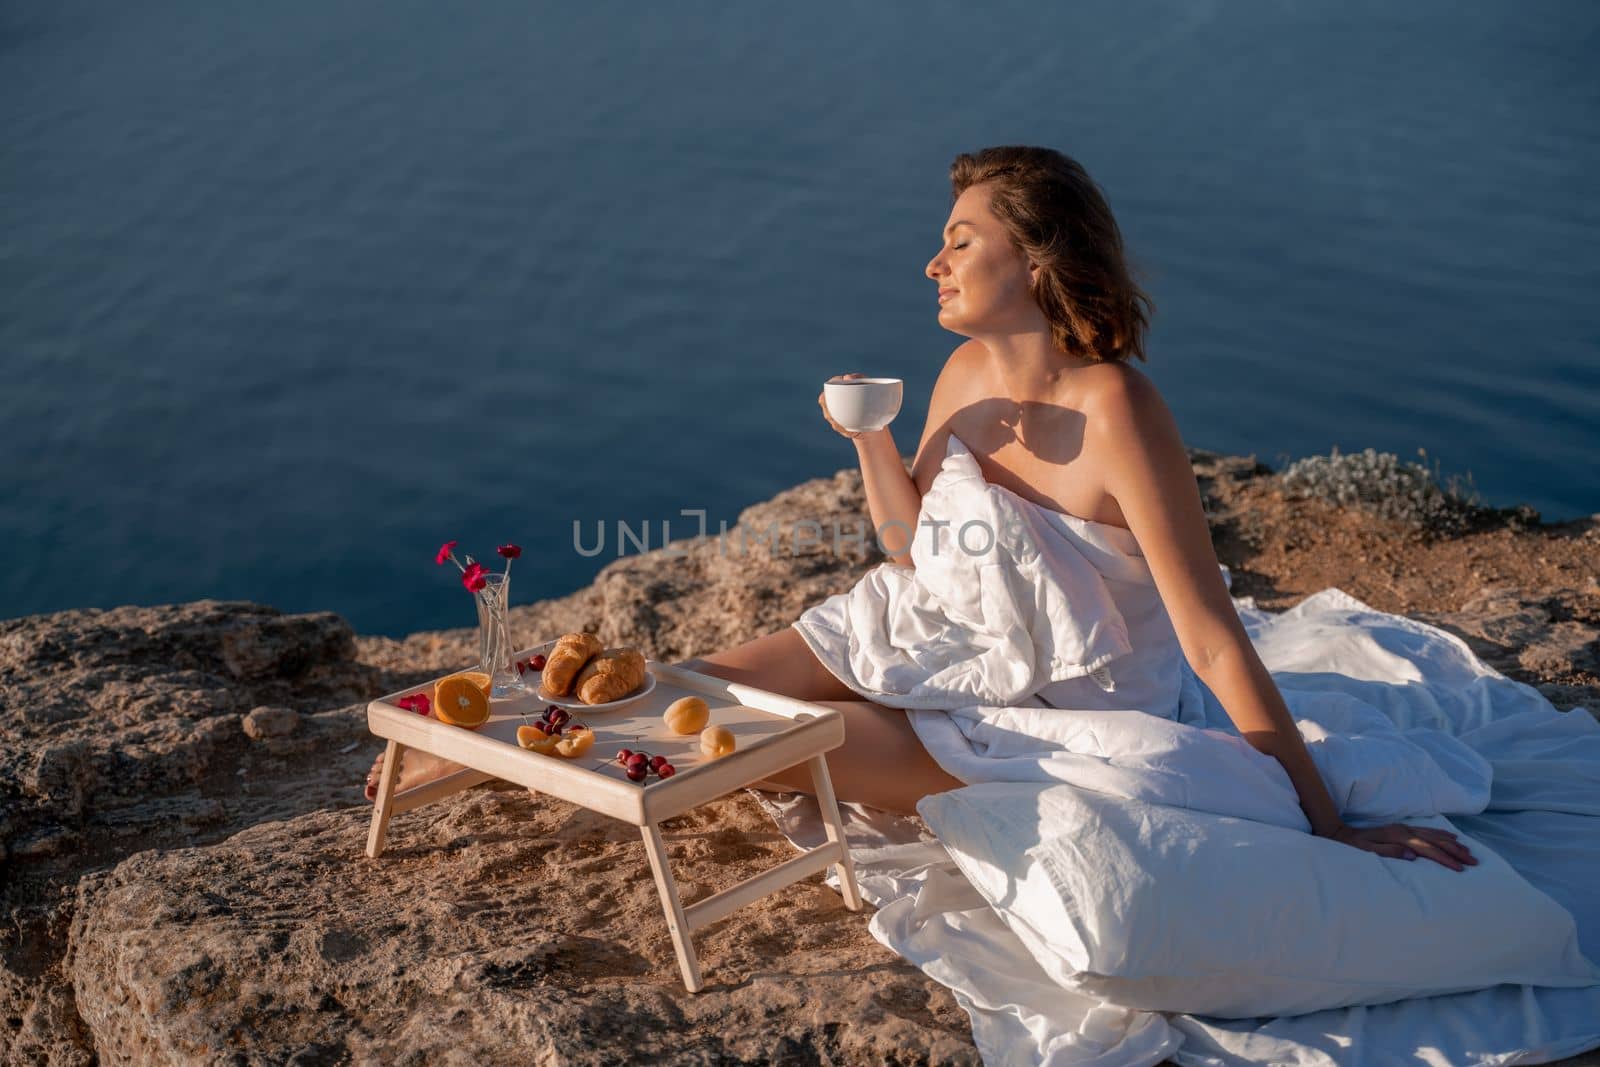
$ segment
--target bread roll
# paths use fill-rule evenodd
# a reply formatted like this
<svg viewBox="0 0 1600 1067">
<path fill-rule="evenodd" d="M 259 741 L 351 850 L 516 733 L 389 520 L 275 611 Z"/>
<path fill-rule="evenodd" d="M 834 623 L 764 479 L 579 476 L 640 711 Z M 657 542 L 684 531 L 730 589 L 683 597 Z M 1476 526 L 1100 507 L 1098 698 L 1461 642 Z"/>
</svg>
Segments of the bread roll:
<svg viewBox="0 0 1600 1067">
<path fill-rule="evenodd" d="M 574 683 L 577 698 L 587 704 L 602 704 L 619 699 L 633 692 L 643 684 L 646 672 L 644 656 L 636 649 L 625 647 L 605 650 L 585 664 Z"/>
<path fill-rule="evenodd" d="M 586 663 L 603 650 L 603 643 L 593 633 L 565 633 L 558 641 L 547 657 L 541 680 L 544 689 L 553 696 L 565 697 L 572 693 L 574 680 Z"/>
</svg>

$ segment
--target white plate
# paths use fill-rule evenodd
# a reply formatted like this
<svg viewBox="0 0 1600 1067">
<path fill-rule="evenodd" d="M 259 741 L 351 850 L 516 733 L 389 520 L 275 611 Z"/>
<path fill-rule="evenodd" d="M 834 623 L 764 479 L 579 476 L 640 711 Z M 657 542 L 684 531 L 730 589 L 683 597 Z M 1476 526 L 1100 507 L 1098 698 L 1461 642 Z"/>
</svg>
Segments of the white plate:
<svg viewBox="0 0 1600 1067">
<path fill-rule="evenodd" d="M 574 697 L 556 697 L 547 693 L 542 684 L 534 691 L 535 699 L 546 704 L 554 704 L 573 711 L 581 711 L 587 714 L 598 713 L 621 708 L 634 702 L 651 692 L 656 685 L 654 675 L 647 668 L 645 681 L 639 689 L 627 696 L 614 701 L 597 704 L 588 704 Z"/>
<path fill-rule="evenodd" d="M 536 700 L 587 714 L 599 713 L 622 708 L 645 696 L 654 689 L 656 682 L 654 674 L 647 669 L 644 683 L 632 693 L 617 700 L 598 704 L 588 704 L 574 696 L 561 697 L 548 694 L 541 679 L 537 687 L 532 689 Z M 553 640 L 534 647 L 530 652 L 548 654 L 557 642 Z"/>
</svg>

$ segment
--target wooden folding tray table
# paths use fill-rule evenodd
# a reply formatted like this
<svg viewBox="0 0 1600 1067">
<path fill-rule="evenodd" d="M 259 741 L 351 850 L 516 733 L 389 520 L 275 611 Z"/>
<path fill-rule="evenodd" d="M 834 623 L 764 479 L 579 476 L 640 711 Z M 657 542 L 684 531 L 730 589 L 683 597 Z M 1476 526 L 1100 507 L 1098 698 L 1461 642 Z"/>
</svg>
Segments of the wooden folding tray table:
<svg viewBox="0 0 1600 1067">
<path fill-rule="evenodd" d="M 595 731 L 595 744 L 584 757 L 571 760 L 522 749 L 515 741 L 516 727 L 535 720 L 546 705 L 537 696 L 537 677 L 530 674 L 527 694 L 490 702 L 491 719 L 474 732 L 396 706 L 396 700 L 423 691 L 431 698 L 435 679 L 374 700 L 367 705 L 369 730 L 388 741 L 365 854 L 374 859 L 381 855 L 390 818 L 495 778 L 515 783 L 639 826 L 686 988 L 697 993 L 703 982 L 690 934 L 744 906 L 830 866 L 837 867 L 844 906 L 853 911 L 862 906 L 840 816 L 823 754 L 845 741 L 844 719 L 838 710 L 649 660 L 647 667 L 656 680 L 654 689 L 624 707 L 591 715 L 576 707 L 571 713 Z M 659 830 L 660 822 L 799 763 L 808 764 L 826 829 L 827 842 L 733 886 L 686 905 L 681 901 Z M 673 701 L 690 693 L 704 698 L 711 709 L 711 723 L 733 731 L 737 751 L 716 760 L 700 755 L 697 734 L 676 735 L 666 728 L 661 715 Z M 407 749 L 423 751 L 463 765 L 460 772 L 396 793 L 394 769 Z M 632 783 L 614 757 L 624 747 L 667 756 L 676 774 Z"/>
</svg>

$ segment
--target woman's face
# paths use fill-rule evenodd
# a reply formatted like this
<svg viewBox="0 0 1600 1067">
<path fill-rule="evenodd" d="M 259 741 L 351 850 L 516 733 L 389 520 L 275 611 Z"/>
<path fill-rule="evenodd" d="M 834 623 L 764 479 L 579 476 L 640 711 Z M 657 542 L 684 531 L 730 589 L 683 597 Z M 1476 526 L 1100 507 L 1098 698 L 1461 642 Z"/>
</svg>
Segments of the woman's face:
<svg viewBox="0 0 1600 1067">
<path fill-rule="evenodd" d="M 988 188 L 981 184 L 968 187 L 954 203 L 945 228 L 943 246 L 925 268 L 925 274 L 938 285 L 939 324 L 949 330 L 969 337 L 1038 328 L 1044 317 L 1030 293 L 1036 269 L 1012 243 L 1002 222 L 990 212 Z"/>
</svg>

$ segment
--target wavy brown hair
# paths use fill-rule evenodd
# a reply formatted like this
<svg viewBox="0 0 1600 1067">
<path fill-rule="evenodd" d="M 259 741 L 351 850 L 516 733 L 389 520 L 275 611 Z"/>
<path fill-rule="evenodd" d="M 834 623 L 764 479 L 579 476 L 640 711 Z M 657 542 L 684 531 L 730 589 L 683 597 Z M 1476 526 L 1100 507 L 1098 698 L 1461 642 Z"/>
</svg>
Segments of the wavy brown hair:
<svg viewBox="0 0 1600 1067">
<path fill-rule="evenodd" d="M 1144 339 L 1154 304 L 1135 282 L 1126 259 L 1121 234 L 1103 192 L 1078 162 L 1053 149 L 1023 146 L 1001 146 L 958 155 L 950 167 L 953 200 L 974 184 L 990 186 L 990 210 L 1005 224 L 1015 245 L 1041 268 L 1032 293 L 1050 324 L 1053 340 L 1064 352 L 1101 362 L 1145 361 Z"/>
</svg>

